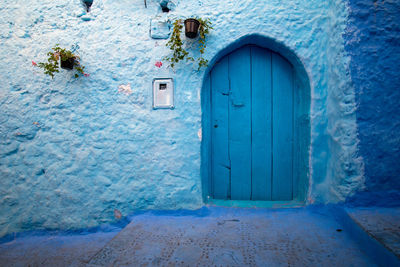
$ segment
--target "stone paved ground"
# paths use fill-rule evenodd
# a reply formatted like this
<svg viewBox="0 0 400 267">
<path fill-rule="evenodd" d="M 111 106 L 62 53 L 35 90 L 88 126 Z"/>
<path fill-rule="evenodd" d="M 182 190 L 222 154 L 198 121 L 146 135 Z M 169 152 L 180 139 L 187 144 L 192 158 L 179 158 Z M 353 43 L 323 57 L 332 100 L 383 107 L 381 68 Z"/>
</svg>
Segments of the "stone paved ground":
<svg viewBox="0 0 400 267">
<path fill-rule="evenodd" d="M 391 251 L 400 259 L 400 208 L 353 208 L 351 209 L 346 209 L 351 218 L 367 232 Z"/>
<path fill-rule="evenodd" d="M 288 209 L 282 210 L 223 208 L 210 208 L 202 217 L 196 214 L 184 216 L 173 216 L 166 214 L 145 214 L 138 216 L 105 247 L 90 260 L 89 265 L 94 266 L 374 266 L 367 256 L 363 254 L 358 245 L 351 239 L 345 231 L 336 231 L 342 227 L 325 209 Z"/>
<path fill-rule="evenodd" d="M 131 223 L 120 232 L 96 233 L 85 235 L 61 236 L 28 236 L 11 242 L 0 244 L 0 266 L 166 266 L 377 266 L 381 264 L 370 258 L 363 248 L 342 225 L 332 208 L 319 207 L 290 209 L 259 209 L 207 207 L 197 211 L 153 212 L 144 212 L 131 217 Z"/>
<path fill-rule="evenodd" d="M 0 266 L 19 266 L 23 267 L 30 266 L 50 266 L 54 267 L 71 266 L 85 266 L 92 256 L 108 243 L 118 232 L 100 232 L 96 233 L 81 235 L 60 235 L 30 236 L 22 237 L 10 242 L 0 244 Z"/>
</svg>

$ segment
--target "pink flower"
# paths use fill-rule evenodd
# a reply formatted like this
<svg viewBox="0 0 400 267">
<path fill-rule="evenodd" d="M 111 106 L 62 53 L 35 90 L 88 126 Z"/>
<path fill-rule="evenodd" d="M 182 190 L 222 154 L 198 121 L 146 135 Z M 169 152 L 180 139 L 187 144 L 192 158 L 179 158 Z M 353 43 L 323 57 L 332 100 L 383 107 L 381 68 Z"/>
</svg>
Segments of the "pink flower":
<svg viewBox="0 0 400 267">
<path fill-rule="evenodd" d="M 88 73 L 84 73 L 85 78 L 86 77 L 89 77 L 91 75 Z"/>
<path fill-rule="evenodd" d="M 155 63 L 156 68 L 157 66 L 159 69 L 162 65 L 162 62 L 158 61 Z"/>
<path fill-rule="evenodd" d="M 37 66 L 37 63 L 32 60 L 32 64 L 33 66 Z"/>
</svg>

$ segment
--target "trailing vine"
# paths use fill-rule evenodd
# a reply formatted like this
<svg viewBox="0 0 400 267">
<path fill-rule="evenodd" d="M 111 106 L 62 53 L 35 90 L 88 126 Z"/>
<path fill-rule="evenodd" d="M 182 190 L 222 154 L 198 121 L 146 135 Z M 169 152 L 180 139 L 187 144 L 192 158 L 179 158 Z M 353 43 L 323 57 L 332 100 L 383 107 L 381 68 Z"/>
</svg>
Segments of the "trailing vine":
<svg viewBox="0 0 400 267">
<path fill-rule="evenodd" d="M 195 59 L 189 55 L 189 53 L 183 46 L 184 43 L 181 37 L 181 33 L 183 28 L 183 21 L 180 19 L 174 21 L 173 25 L 173 29 L 170 40 L 168 41 L 166 45 L 172 52 L 172 56 L 168 56 L 164 57 L 164 60 L 168 61 L 173 69 L 177 63 L 183 60 L 195 62 Z M 198 66 L 198 70 L 208 65 L 208 61 L 202 57 L 205 52 L 206 46 L 206 38 L 209 33 L 212 28 L 213 30 L 212 24 L 209 19 L 195 18 L 200 22 L 199 29 L 198 45 L 200 56 L 197 60 Z"/>
<path fill-rule="evenodd" d="M 52 48 L 52 50 L 47 53 L 48 57 L 47 62 L 40 62 L 36 64 L 37 63 L 33 64 L 36 65 L 40 68 L 44 69 L 44 73 L 54 78 L 54 74 L 59 72 L 59 60 L 64 61 L 64 62 L 73 59 L 74 61 L 73 66 L 77 72 L 87 77 L 89 75 L 86 73 L 84 73 L 84 66 L 80 64 L 80 60 L 79 56 L 78 56 L 71 51 L 64 48 L 59 47 L 58 43 Z M 80 76 L 76 72 L 75 76 L 76 78 Z"/>
<path fill-rule="evenodd" d="M 183 42 L 181 38 L 181 32 L 183 28 L 182 22 L 183 21 L 179 19 L 174 21 L 172 34 L 170 39 L 167 43 L 166 46 L 170 48 L 173 52 L 171 57 L 164 57 L 165 60 L 169 62 L 171 67 L 174 68 L 175 64 L 184 59 L 189 54 L 183 47 Z M 186 58 L 187 62 L 190 58 Z"/>
<path fill-rule="evenodd" d="M 202 67 L 206 67 L 208 64 L 208 60 L 204 59 L 203 56 L 204 53 L 206 48 L 206 38 L 209 33 L 210 29 L 214 29 L 213 28 L 209 19 L 206 19 L 204 20 L 200 18 L 198 18 L 196 19 L 200 22 L 199 31 L 199 40 L 198 38 L 199 46 L 200 57 L 198 60 L 198 70 L 202 69 L 200 68 Z"/>
</svg>

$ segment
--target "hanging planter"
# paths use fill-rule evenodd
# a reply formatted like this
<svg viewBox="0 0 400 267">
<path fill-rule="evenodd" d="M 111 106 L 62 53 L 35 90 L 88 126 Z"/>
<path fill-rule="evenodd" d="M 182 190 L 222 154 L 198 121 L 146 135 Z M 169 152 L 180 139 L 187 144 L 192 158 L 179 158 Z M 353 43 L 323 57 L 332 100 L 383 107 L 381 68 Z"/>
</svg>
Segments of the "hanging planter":
<svg viewBox="0 0 400 267">
<path fill-rule="evenodd" d="M 184 21 L 185 29 L 185 33 L 186 37 L 191 38 L 191 39 L 196 38 L 198 34 L 198 30 L 200 25 L 200 22 L 197 20 L 193 18 L 189 18 Z"/>
<path fill-rule="evenodd" d="M 169 8 L 170 1 L 168 0 L 163 0 L 160 2 L 160 6 L 163 12 L 169 12 L 170 10 L 170 6 Z"/>
<path fill-rule="evenodd" d="M 82 2 L 85 6 L 86 7 L 86 11 L 89 12 L 90 10 L 91 5 L 92 7 L 93 1 L 93 0 L 82 0 Z"/>
<path fill-rule="evenodd" d="M 205 19 L 197 18 L 195 19 L 191 18 L 185 20 L 184 23 L 180 19 L 176 20 L 173 24 L 173 30 L 170 39 L 166 45 L 171 51 L 173 53 L 169 56 L 165 56 L 163 59 L 170 63 L 170 67 L 173 68 L 179 62 L 183 60 L 190 61 L 194 62 L 197 61 L 199 71 L 202 67 L 206 67 L 209 61 L 203 58 L 206 47 L 206 39 L 211 29 L 213 29 L 210 19 Z M 181 37 L 181 32 L 183 28 L 183 24 L 185 25 L 185 35 L 189 38 L 195 38 L 198 34 L 199 36 L 197 41 L 198 45 L 197 47 L 200 54 L 199 58 L 196 61 L 194 57 L 189 56 L 189 52 L 185 49 L 184 45 L 184 41 Z M 191 42 L 190 47 L 193 47 L 194 42 Z"/>
<path fill-rule="evenodd" d="M 62 60 L 61 58 L 61 68 L 66 69 L 72 70 L 74 66 L 75 62 L 75 58 L 69 58 L 65 60 Z"/>
<path fill-rule="evenodd" d="M 59 47 L 57 43 L 48 54 L 47 52 L 48 57 L 47 62 L 42 62 L 36 63 L 32 61 L 33 65 L 43 69 L 44 73 L 54 78 L 54 74 L 59 72 L 59 62 L 61 63 L 60 66 L 64 69 L 71 70 L 75 69 L 77 73 L 76 72 L 74 76 L 77 78 L 80 74 L 86 77 L 90 75 L 84 72 L 84 66 L 80 64 L 80 60 L 79 56 L 75 54 L 72 51 Z M 75 51 L 75 48 L 72 49 Z"/>
</svg>

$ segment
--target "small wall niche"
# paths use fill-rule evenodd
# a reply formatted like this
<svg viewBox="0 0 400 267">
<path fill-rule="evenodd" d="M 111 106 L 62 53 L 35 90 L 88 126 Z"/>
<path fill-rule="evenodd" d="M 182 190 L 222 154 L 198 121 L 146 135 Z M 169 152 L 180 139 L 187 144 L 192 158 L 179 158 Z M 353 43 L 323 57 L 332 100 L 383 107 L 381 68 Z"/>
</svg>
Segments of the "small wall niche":
<svg viewBox="0 0 400 267">
<path fill-rule="evenodd" d="M 154 39 L 168 39 L 170 35 L 171 27 L 171 25 L 169 21 L 157 18 L 155 18 L 150 21 L 150 36 Z"/>
</svg>

